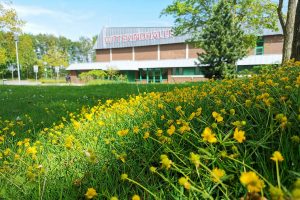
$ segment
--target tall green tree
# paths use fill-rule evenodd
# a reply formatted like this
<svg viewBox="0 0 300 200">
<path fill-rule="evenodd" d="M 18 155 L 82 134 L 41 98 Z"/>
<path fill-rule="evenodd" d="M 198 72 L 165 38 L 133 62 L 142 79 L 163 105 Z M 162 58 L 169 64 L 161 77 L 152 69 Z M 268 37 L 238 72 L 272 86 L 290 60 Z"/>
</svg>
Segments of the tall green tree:
<svg viewBox="0 0 300 200">
<path fill-rule="evenodd" d="M 218 78 L 232 78 L 233 75 L 236 74 L 236 65 L 237 61 L 247 55 L 247 42 L 244 41 L 246 36 L 240 25 L 235 20 L 233 13 L 231 9 L 233 4 L 233 0 L 222 0 L 217 3 L 213 9 L 210 17 L 207 21 L 201 32 L 200 37 L 200 44 L 201 48 L 206 52 L 199 54 L 199 60 L 201 64 L 208 65 L 210 66 L 210 72 Z"/>
<path fill-rule="evenodd" d="M 22 73 L 24 77 L 29 78 L 33 77 L 33 66 L 36 64 L 37 60 L 36 54 L 34 50 L 33 43 L 31 38 L 28 34 L 24 34 L 20 36 L 19 47 L 19 54 L 20 64 L 22 67 L 21 69 L 23 73 Z"/>
<path fill-rule="evenodd" d="M 264 29 L 270 29 L 277 30 L 277 15 L 276 13 L 277 5 L 270 0 L 233 0 L 231 1 L 230 9 L 233 20 L 236 24 L 238 26 L 243 28 L 245 35 L 241 38 L 243 43 L 242 47 L 246 50 L 253 48 L 256 45 L 257 35 L 262 34 Z M 174 31 L 175 35 L 189 34 L 193 35 L 190 41 L 196 46 L 202 49 L 203 41 L 202 29 L 209 27 L 207 26 L 214 24 L 210 21 L 214 16 L 214 7 L 224 0 L 174 0 L 172 4 L 162 11 L 162 15 L 170 15 L 174 17 L 175 21 Z M 231 42 L 242 43 L 236 39 L 235 39 Z M 221 54 L 220 56 L 215 59 L 221 59 Z"/>
<path fill-rule="evenodd" d="M 68 66 L 68 58 L 66 53 L 58 50 L 59 49 L 55 46 L 52 46 L 48 51 L 42 58 L 42 61 L 48 64 L 46 65 L 49 66 L 53 66 L 51 67 L 60 66 L 64 66 L 64 67 Z"/>
</svg>

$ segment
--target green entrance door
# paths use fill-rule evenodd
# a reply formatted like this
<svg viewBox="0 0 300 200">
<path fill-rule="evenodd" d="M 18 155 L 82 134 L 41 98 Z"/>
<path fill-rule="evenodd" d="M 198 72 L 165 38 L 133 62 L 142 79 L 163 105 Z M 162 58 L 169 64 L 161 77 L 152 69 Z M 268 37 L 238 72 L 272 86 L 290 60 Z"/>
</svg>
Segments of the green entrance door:
<svg viewBox="0 0 300 200">
<path fill-rule="evenodd" d="M 161 69 L 148 69 L 148 79 L 147 79 L 149 83 L 161 83 L 162 81 L 162 76 Z"/>
</svg>

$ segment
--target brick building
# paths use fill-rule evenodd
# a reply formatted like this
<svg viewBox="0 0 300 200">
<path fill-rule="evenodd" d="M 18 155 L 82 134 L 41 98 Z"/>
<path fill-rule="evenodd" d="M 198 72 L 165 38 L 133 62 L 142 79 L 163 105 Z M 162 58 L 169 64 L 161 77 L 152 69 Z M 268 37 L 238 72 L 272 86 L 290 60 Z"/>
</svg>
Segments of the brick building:
<svg viewBox="0 0 300 200">
<path fill-rule="evenodd" d="M 173 36 L 170 27 L 111 27 L 109 28 L 103 28 L 99 35 L 94 48 L 96 52 L 96 62 L 90 63 L 72 64 L 66 69 L 70 71 L 71 77 L 73 82 L 79 82 L 78 75 L 82 72 L 96 69 L 105 70 L 112 68 L 117 70 L 121 73 L 126 74 L 130 82 L 141 82 L 145 83 L 156 82 L 169 82 L 167 83 L 190 81 L 200 81 L 205 79 L 205 66 L 198 65 L 197 54 L 204 51 L 195 47 L 185 42 L 191 37 L 190 35 L 178 36 Z M 283 43 L 283 37 L 282 32 L 273 32 L 266 29 L 261 37 L 259 37 L 256 48 L 249 51 L 248 56 L 237 63 L 240 70 L 256 65 L 277 64 L 281 62 Z"/>
</svg>

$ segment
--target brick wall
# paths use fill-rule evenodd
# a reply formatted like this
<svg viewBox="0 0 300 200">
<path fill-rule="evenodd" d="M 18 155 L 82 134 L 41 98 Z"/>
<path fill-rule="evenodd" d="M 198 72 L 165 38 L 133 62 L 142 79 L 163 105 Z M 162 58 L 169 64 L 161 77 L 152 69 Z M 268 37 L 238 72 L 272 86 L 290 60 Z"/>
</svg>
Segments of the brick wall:
<svg viewBox="0 0 300 200">
<path fill-rule="evenodd" d="M 110 50 L 108 49 L 104 49 L 102 50 L 96 50 L 96 62 L 109 62 L 110 60 Z"/>
<path fill-rule="evenodd" d="M 112 49 L 112 60 L 132 60 L 132 47 L 128 47 L 130 48 L 120 48 Z"/>
<path fill-rule="evenodd" d="M 199 77 L 172 77 L 172 76 L 168 79 L 168 83 L 177 83 L 188 82 L 192 82 L 207 81 L 208 79 L 209 78 Z"/>
<path fill-rule="evenodd" d="M 182 59 L 186 58 L 186 44 L 182 43 L 178 44 L 172 44 L 160 45 L 160 59 Z"/>
<path fill-rule="evenodd" d="M 189 58 L 198 58 L 197 52 L 198 53 L 202 53 L 205 51 L 202 49 L 194 47 L 191 45 L 189 45 Z"/>
<path fill-rule="evenodd" d="M 277 35 L 273 36 L 264 36 L 264 54 L 280 54 L 282 53 L 283 45 L 283 36 L 281 35 Z"/>
<path fill-rule="evenodd" d="M 137 47 L 133 48 L 135 49 L 135 60 L 157 60 L 158 56 L 158 46 L 156 45 L 154 46 Z"/>
</svg>

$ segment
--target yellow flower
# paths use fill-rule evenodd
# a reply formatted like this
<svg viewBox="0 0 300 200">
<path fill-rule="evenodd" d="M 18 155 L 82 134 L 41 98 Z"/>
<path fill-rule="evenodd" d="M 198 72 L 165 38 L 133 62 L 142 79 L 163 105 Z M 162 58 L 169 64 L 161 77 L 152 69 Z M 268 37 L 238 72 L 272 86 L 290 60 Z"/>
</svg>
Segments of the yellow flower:
<svg viewBox="0 0 300 200">
<path fill-rule="evenodd" d="M 72 120 L 72 121 L 74 128 L 78 129 L 80 127 L 80 123 L 78 121 L 74 120 Z"/>
<path fill-rule="evenodd" d="M 231 115 L 235 115 L 235 109 L 230 109 L 230 113 Z"/>
<path fill-rule="evenodd" d="M 109 199 L 111 200 L 117 200 L 119 199 L 115 196 L 114 196 Z"/>
<path fill-rule="evenodd" d="M 27 147 L 26 153 L 29 154 L 35 155 L 37 152 L 37 151 L 36 147 L 29 147 L 28 149 Z"/>
<path fill-rule="evenodd" d="M 182 134 L 188 131 L 190 131 L 190 129 L 189 125 L 185 123 L 186 124 L 182 124 L 184 125 L 179 128 L 179 132 Z"/>
<path fill-rule="evenodd" d="M 222 115 L 216 112 L 213 112 L 212 115 L 217 122 L 222 122 L 223 121 L 223 117 L 221 116 Z"/>
<path fill-rule="evenodd" d="M 214 168 L 211 173 L 212 179 L 213 181 L 217 183 L 221 181 L 219 180 L 225 175 L 225 171 L 221 169 L 218 168 Z"/>
<path fill-rule="evenodd" d="M 121 180 L 125 181 L 128 177 L 128 174 L 125 173 L 121 175 Z"/>
<path fill-rule="evenodd" d="M 276 161 L 274 162 L 279 162 L 277 161 L 282 162 L 284 159 L 280 152 L 279 151 L 275 151 L 273 154 L 273 157 L 272 155 L 271 160 Z"/>
<path fill-rule="evenodd" d="M 195 168 L 199 168 L 200 164 L 200 155 L 198 154 L 196 154 L 192 152 L 190 154 L 190 161 L 197 167 Z"/>
<path fill-rule="evenodd" d="M 155 173 L 157 170 L 157 168 L 153 166 L 152 166 L 149 168 L 150 172 Z"/>
<path fill-rule="evenodd" d="M 269 192 L 270 190 L 271 199 L 282 200 L 284 200 L 284 194 L 280 188 L 271 186 Z"/>
<path fill-rule="evenodd" d="M 97 193 L 95 189 L 93 188 L 88 188 L 88 189 L 85 195 L 87 199 L 92 199 L 97 196 Z"/>
<path fill-rule="evenodd" d="M 184 186 L 185 189 L 189 190 L 191 186 L 191 184 L 189 183 L 187 178 L 185 177 L 181 177 L 178 181 L 180 185 Z"/>
<path fill-rule="evenodd" d="M 176 129 L 174 125 L 171 125 L 167 131 L 167 134 L 171 136 L 172 135 L 174 134 L 175 130 Z"/>
<path fill-rule="evenodd" d="M 244 131 L 240 130 L 237 128 L 235 128 L 234 135 L 234 139 L 238 141 L 239 143 L 243 143 L 244 140 L 246 140 L 245 133 Z"/>
<path fill-rule="evenodd" d="M 246 100 L 245 103 L 246 107 L 250 107 L 252 103 L 251 100 Z"/>
<path fill-rule="evenodd" d="M 202 136 L 204 141 L 206 141 L 210 143 L 216 143 L 217 141 L 217 137 L 216 139 L 215 135 L 209 127 L 206 127 L 201 136 Z"/>
<path fill-rule="evenodd" d="M 140 196 L 138 195 L 134 195 L 132 198 L 132 200 L 140 200 Z"/>
<path fill-rule="evenodd" d="M 5 138 L 4 136 L 0 136 L 0 144 L 4 142 Z"/>
<path fill-rule="evenodd" d="M 157 136 L 160 137 L 162 136 L 163 132 L 163 130 L 159 129 L 158 129 L 156 133 Z"/>
<path fill-rule="evenodd" d="M 173 164 L 172 160 L 169 159 L 167 155 L 163 154 L 162 156 L 161 154 L 161 159 L 162 167 L 165 167 L 167 169 L 171 168 L 172 162 Z"/>
<path fill-rule="evenodd" d="M 176 109 L 177 112 L 181 111 L 182 107 L 181 106 L 177 106 Z"/>
<path fill-rule="evenodd" d="M 243 172 L 240 177 L 240 180 L 242 184 L 246 187 L 249 192 L 260 192 L 264 187 L 264 182 L 261 180 L 259 178 L 256 174 L 257 173 L 251 172 Z"/>
<path fill-rule="evenodd" d="M 116 133 L 120 136 L 126 136 L 128 134 L 129 130 L 130 129 L 123 129 L 125 130 L 121 130 Z"/>
<path fill-rule="evenodd" d="M 139 128 L 136 126 L 134 126 L 133 129 L 133 133 L 137 134 L 139 132 Z"/>
<path fill-rule="evenodd" d="M 196 114 L 195 112 L 192 112 L 191 115 L 190 115 L 188 120 L 190 121 L 193 120 Z"/>
<path fill-rule="evenodd" d="M 150 134 L 147 130 L 147 133 L 146 131 L 143 137 L 145 139 L 149 138 Z"/>
<path fill-rule="evenodd" d="M 7 147 L 4 151 L 4 155 L 6 156 L 10 155 L 11 150 L 8 148 Z"/>
</svg>

